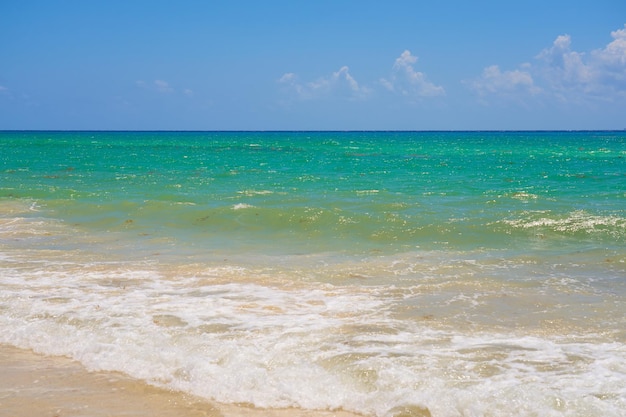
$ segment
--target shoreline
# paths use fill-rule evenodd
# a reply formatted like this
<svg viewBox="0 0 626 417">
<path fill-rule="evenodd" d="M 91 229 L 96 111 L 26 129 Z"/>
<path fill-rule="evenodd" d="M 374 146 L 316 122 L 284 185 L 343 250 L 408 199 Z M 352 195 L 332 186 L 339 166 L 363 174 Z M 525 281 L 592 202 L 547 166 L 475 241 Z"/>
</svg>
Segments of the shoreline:
<svg viewBox="0 0 626 417">
<path fill-rule="evenodd" d="M 90 372 L 78 362 L 65 357 L 48 356 L 8 345 L 0 344 L 0 369 L 2 373 L 0 380 L 0 407 L 2 416 L 19 417 L 35 416 L 50 417 L 68 417 L 79 416 L 102 417 L 109 416 L 150 417 L 158 415 L 160 417 L 356 417 L 359 415 L 342 411 L 319 411 L 292 409 L 258 409 L 251 407 L 216 403 L 187 394 L 156 387 L 117 372 Z"/>
</svg>

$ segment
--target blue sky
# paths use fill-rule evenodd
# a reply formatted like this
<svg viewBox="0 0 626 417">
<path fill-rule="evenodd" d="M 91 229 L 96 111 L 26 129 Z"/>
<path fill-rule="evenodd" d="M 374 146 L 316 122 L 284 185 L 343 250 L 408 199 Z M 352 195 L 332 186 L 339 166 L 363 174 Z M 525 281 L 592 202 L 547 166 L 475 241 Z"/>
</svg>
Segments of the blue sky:
<svg viewBox="0 0 626 417">
<path fill-rule="evenodd" d="M 195 130 L 379 130 L 626 129 L 626 0 L 428 1 L 249 1 L 245 0 L 183 1 L 73 1 L 1 0 L 0 5 L 0 129 Z"/>
</svg>

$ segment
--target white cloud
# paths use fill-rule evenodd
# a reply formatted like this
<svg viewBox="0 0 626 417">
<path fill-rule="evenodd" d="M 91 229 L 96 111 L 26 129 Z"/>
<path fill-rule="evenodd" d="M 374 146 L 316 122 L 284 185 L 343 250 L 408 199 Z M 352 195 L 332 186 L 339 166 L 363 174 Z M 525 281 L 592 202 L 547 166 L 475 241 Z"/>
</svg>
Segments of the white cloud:
<svg viewBox="0 0 626 417">
<path fill-rule="evenodd" d="M 626 94 L 626 23 L 623 28 L 610 33 L 613 39 L 605 48 L 593 51 L 591 54 L 593 68 L 596 81 L 608 88 L 616 90 L 622 94 Z"/>
<path fill-rule="evenodd" d="M 344 66 L 338 71 L 333 74 L 331 80 L 336 83 L 341 82 L 341 80 L 345 80 L 346 83 L 350 90 L 356 93 L 363 92 L 359 85 L 354 78 L 350 75 L 348 66 Z"/>
<path fill-rule="evenodd" d="M 556 38 L 551 47 L 545 49 L 536 57 L 539 62 L 536 71 L 546 84 L 546 89 L 561 98 L 566 100 L 567 91 L 584 88 L 592 80 L 592 70 L 589 65 L 584 63 L 584 54 L 571 50 L 571 37 L 568 35 L 561 35 Z"/>
<path fill-rule="evenodd" d="M 154 85 L 157 91 L 164 93 L 170 93 L 174 92 L 174 90 L 169 84 L 169 83 L 163 80 L 154 80 Z"/>
<path fill-rule="evenodd" d="M 277 81 L 286 86 L 301 99 L 306 100 L 333 97 L 341 97 L 349 99 L 360 99 L 365 97 L 372 91 L 368 88 L 360 85 L 351 74 L 348 66 L 343 66 L 337 71 L 326 77 L 322 77 L 310 82 L 300 82 L 297 75 L 293 73 L 286 73 Z"/>
<path fill-rule="evenodd" d="M 539 62 L 537 71 L 545 77 L 545 82 L 560 99 L 568 101 L 582 101 L 590 99 L 613 100 L 619 97 L 626 97 L 626 24 L 624 28 L 611 32 L 613 40 L 603 48 L 594 50 L 589 53 L 579 52 L 571 50 L 571 38 L 567 35 L 560 35 L 554 42 L 551 48 L 544 49 L 537 57 Z"/>
<path fill-rule="evenodd" d="M 283 83 L 294 83 L 297 77 L 294 73 L 285 73 L 278 81 L 278 82 Z"/>
<path fill-rule="evenodd" d="M 286 85 L 288 89 L 293 91 L 298 97 L 302 99 L 306 99 L 311 98 L 309 93 L 305 92 L 303 85 L 299 82 L 296 74 L 292 73 L 286 73 L 277 81 L 281 84 Z"/>
<path fill-rule="evenodd" d="M 301 100 L 307 100 L 327 98 L 341 98 L 351 100 L 365 99 L 373 93 L 374 89 L 359 83 L 352 74 L 348 66 L 343 66 L 336 71 L 327 76 L 308 82 L 301 81 L 296 73 L 288 72 L 283 74 L 276 82 L 284 86 L 285 90 Z M 405 96 L 412 99 L 445 95 L 445 89 L 428 81 L 424 73 L 415 70 L 414 66 L 418 59 L 406 49 L 396 60 L 392 68 L 392 73 L 388 79 L 383 78 L 379 79 L 378 84 L 383 86 L 383 88 L 396 94 Z"/>
<path fill-rule="evenodd" d="M 418 58 L 412 55 L 409 50 L 405 50 L 396 60 L 392 68 L 392 73 L 389 79 L 382 78 L 378 81 L 388 90 L 392 92 L 411 97 L 431 97 L 445 95 L 445 91 L 443 87 L 434 84 L 428 81 L 425 74 L 415 70 L 414 66 L 417 62 Z"/>
<path fill-rule="evenodd" d="M 522 91 L 534 94 L 538 93 L 540 89 L 534 85 L 533 77 L 529 72 L 520 70 L 504 71 L 503 73 L 497 65 L 493 65 L 484 69 L 481 77 L 471 82 L 470 87 L 482 96 L 496 93 L 513 94 Z"/>
<path fill-rule="evenodd" d="M 623 30 L 621 29 L 611 32 L 611 35 L 614 40 L 603 49 L 598 51 L 593 51 L 598 60 L 607 65 L 612 66 L 618 66 L 622 68 L 626 65 L 626 23 Z"/>
<path fill-rule="evenodd" d="M 513 96 L 517 99 L 526 98 L 533 95 L 544 98 L 551 98 L 570 103 L 580 103 L 591 100 L 604 100 L 611 101 L 626 97 L 626 24 L 624 28 L 611 32 L 613 40 L 604 47 L 587 53 L 573 50 L 571 37 L 566 34 L 557 36 L 550 47 L 543 49 L 535 58 L 535 62 L 513 70 L 503 71 L 496 65 L 485 68 L 481 76 L 466 84 L 483 98 L 487 96 Z"/>
</svg>

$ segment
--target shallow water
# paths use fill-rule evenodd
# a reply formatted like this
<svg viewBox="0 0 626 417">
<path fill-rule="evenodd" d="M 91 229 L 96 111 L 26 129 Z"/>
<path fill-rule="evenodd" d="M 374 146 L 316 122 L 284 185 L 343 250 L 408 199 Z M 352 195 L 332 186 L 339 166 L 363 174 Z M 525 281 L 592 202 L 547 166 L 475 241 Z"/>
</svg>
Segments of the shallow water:
<svg viewBox="0 0 626 417">
<path fill-rule="evenodd" d="M 400 132 L 194 133 L 162 132 L 7 132 L 0 134 L 0 342 L 48 354 L 70 356 L 93 370 L 119 371 L 137 379 L 223 403 L 248 403 L 260 408 L 341 409 L 373 416 L 429 413 L 433 416 L 548 415 L 620 416 L 626 405 L 626 136 L 623 132 Z"/>
</svg>

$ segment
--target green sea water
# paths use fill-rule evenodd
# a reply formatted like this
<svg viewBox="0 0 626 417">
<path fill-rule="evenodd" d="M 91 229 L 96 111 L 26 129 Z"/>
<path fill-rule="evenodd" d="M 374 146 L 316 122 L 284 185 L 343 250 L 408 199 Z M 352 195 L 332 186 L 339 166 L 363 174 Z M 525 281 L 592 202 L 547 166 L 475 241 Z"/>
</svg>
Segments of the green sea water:
<svg viewBox="0 0 626 417">
<path fill-rule="evenodd" d="M 417 249 L 455 249 L 570 250 L 592 246 L 623 247 L 626 238 L 625 201 L 626 134 L 619 132 L 469 132 L 465 133 L 359 132 L 226 132 L 208 133 L 166 132 L 28 132 L 2 134 L 1 198 L 31 200 L 63 220 L 96 230 L 132 229 L 135 233 L 152 233 L 181 240 L 181 244 L 239 250 L 240 244 L 253 251 L 403 251 Z"/>
<path fill-rule="evenodd" d="M 120 371 L 140 379 L 222 402 L 246 403 L 265 408 L 343 409 L 373 416 L 405 415 L 398 409 L 427 410 L 434 416 L 541 415 L 620 416 L 626 404 L 626 131 L 592 132 L 0 132 L 0 342 L 73 357 L 93 368 Z"/>
</svg>

